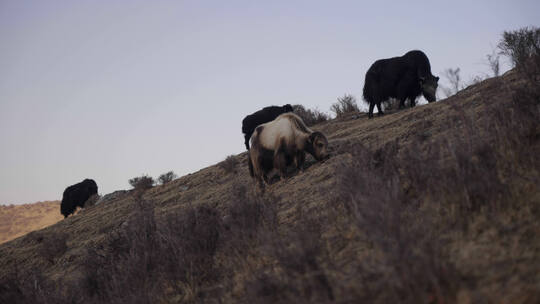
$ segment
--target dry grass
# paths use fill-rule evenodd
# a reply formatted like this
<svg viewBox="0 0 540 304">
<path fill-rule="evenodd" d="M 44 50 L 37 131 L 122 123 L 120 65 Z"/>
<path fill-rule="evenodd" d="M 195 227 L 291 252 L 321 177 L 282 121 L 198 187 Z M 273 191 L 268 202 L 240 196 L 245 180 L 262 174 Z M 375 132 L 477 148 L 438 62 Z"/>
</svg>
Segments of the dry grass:
<svg viewBox="0 0 540 304">
<path fill-rule="evenodd" d="M 293 105 L 294 113 L 301 117 L 304 122 L 307 126 L 312 126 L 319 123 L 329 120 L 330 117 L 325 113 L 320 111 L 317 109 L 307 109 L 303 106 L 299 104 L 295 105 Z"/>
<path fill-rule="evenodd" d="M 264 195 L 259 194 L 248 173 L 245 153 L 238 154 L 234 181 L 217 164 L 140 193 L 129 192 L 106 204 L 99 204 L 48 228 L 0 246 L 1 287 L 0 300 L 33 303 L 153 302 L 268 303 L 534 303 L 539 301 L 540 218 L 540 158 L 540 110 L 536 96 L 538 87 L 525 82 L 515 71 L 498 78 L 489 79 L 466 89 L 448 99 L 371 120 L 342 118 L 323 122 L 312 127 L 325 133 L 329 139 L 332 157 L 322 164 L 307 159 L 305 171 L 270 185 Z M 67 251 L 53 254 L 52 263 L 40 254 L 38 238 L 66 233 Z"/>
<path fill-rule="evenodd" d="M 233 173 L 231 174 L 235 174 L 237 169 L 238 161 L 235 155 L 228 155 L 226 159 L 219 163 L 218 166 L 222 169 L 228 174 Z"/>
<path fill-rule="evenodd" d="M 330 110 L 335 113 L 336 117 L 342 117 L 349 113 L 358 113 L 359 109 L 357 105 L 356 98 L 353 96 L 347 94 L 343 96 L 338 98 L 336 103 L 332 104 Z"/>
<path fill-rule="evenodd" d="M 0 206 L 0 244 L 6 242 L 33 231 L 47 227 L 63 219 L 63 217 L 60 213 L 60 201 L 51 201 L 49 202 L 40 202 L 32 204 Z"/>
</svg>

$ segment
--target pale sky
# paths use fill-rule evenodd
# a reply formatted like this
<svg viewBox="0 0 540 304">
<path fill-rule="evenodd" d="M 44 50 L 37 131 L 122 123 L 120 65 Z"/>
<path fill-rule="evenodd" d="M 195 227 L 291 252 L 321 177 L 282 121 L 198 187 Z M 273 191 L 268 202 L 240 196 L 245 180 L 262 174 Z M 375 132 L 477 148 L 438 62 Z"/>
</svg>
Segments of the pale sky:
<svg viewBox="0 0 540 304">
<path fill-rule="evenodd" d="M 298 104 L 328 112 L 336 98 L 347 93 L 356 96 L 360 104 L 365 73 L 374 60 L 402 55 L 413 48 L 423 50 L 430 58 L 433 74 L 441 76 L 443 69 L 459 67 L 464 80 L 489 73 L 485 57 L 497 44 L 503 31 L 540 25 L 540 1 L 401 1 L 397 4 L 390 1 L 42 1 L 0 0 L 0 204 L 14 204 L 61 199 L 65 188 L 86 178 L 95 179 L 101 194 L 129 188 L 128 179 L 145 174 L 156 177 L 172 169 L 180 176 L 219 162 L 229 155 L 244 152 L 241 122 L 244 116 L 268 105 Z"/>
</svg>

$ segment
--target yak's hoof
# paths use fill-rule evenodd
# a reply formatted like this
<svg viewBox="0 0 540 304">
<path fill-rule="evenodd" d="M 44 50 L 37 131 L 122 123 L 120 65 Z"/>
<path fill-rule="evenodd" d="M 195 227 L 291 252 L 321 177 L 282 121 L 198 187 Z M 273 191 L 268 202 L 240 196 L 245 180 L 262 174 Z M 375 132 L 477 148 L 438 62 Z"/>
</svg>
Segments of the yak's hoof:
<svg viewBox="0 0 540 304">
<path fill-rule="evenodd" d="M 377 116 L 378 114 L 378 116 L 382 116 L 385 114 L 382 112 L 378 112 Z"/>
</svg>

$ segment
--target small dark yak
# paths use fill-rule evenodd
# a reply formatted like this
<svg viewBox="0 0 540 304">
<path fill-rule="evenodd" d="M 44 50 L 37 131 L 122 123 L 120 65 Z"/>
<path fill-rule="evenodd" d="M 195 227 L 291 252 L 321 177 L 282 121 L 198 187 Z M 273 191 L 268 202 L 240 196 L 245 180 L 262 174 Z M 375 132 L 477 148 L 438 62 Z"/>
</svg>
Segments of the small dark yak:
<svg viewBox="0 0 540 304">
<path fill-rule="evenodd" d="M 423 52 L 418 50 L 413 50 L 400 57 L 396 57 L 378 60 L 372 64 L 366 74 L 363 92 L 364 99 L 369 105 L 369 112 L 368 117 L 372 119 L 374 106 L 376 105 L 378 110 L 378 115 L 384 114 L 381 108 L 381 102 L 388 100 L 390 98 L 397 98 L 400 102 L 400 108 L 404 107 L 406 99 L 409 99 L 411 108 L 415 106 L 417 97 L 421 94 L 430 102 L 436 101 L 436 93 L 439 77 L 431 75 L 431 69 L 429 60 Z"/>
<path fill-rule="evenodd" d="M 98 187 L 95 181 L 91 179 L 86 179 L 81 182 L 67 187 L 63 193 L 63 196 L 61 204 L 61 213 L 66 218 L 75 211 L 76 207 L 78 206 L 82 208 L 87 200 L 93 195 L 98 193 Z"/>
<path fill-rule="evenodd" d="M 250 150 L 249 141 L 256 127 L 262 124 L 269 122 L 273 120 L 281 114 L 289 112 L 293 112 L 293 107 L 289 104 L 282 106 L 269 106 L 262 109 L 245 117 L 242 122 L 242 132 L 244 133 L 246 150 Z"/>
</svg>

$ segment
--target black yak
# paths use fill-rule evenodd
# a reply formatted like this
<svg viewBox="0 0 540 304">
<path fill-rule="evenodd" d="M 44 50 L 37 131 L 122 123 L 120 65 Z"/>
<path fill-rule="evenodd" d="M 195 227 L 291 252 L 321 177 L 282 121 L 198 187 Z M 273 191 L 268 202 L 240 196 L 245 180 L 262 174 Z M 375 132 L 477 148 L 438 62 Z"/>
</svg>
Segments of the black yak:
<svg viewBox="0 0 540 304">
<path fill-rule="evenodd" d="M 294 110 L 290 104 L 287 104 L 283 106 L 269 106 L 262 109 L 252 114 L 248 115 L 243 119 L 242 124 L 242 132 L 244 133 L 246 150 L 250 150 L 249 143 L 250 138 L 254 131 L 256 127 L 264 123 L 270 122 L 283 113 L 291 112 Z"/>
<path fill-rule="evenodd" d="M 97 194 L 98 187 L 95 181 L 91 179 L 86 179 L 81 182 L 67 187 L 63 193 L 63 196 L 61 204 L 61 213 L 66 218 L 75 211 L 77 206 L 84 207 L 85 202 L 89 199 L 92 195 Z"/>
<path fill-rule="evenodd" d="M 273 121 L 258 126 L 251 137 L 252 148 L 248 151 L 248 156 L 250 175 L 258 181 L 261 188 L 264 186 L 263 181 L 268 181 L 266 174 L 275 168 L 279 171 L 281 179 L 285 177 L 287 166 L 292 163 L 301 171 L 305 158 L 305 152 L 310 153 L 317 161 L 325 160 L 328 156 L 327 148 L 328 144 L 327 138 L 320 132 L 309 129 L 304 123 L 300 117 L 293 113 L 286 113 L 279 116 Z"/>
<path fill-rule="evenodd" d="M 381 102 L 388 100 L 390 98 L 397 98 L 400 102 L 400 109 L 404 106 L 406 98 L 410 100 L 410 106 L 414 108 L 417 97 L 421 94 L 430 102 L 436 101 L 436 91 L 438 84 L 439 77 L 435 77 L 431 73 L 430 63 L 426 55 L 421 51 L 417 50 L 413 50 L 400 57 L 396 57 L 378 60 L 372 64 L 366 74 L 363 92 L 364 99 L 369 105 L 369 112 L 368 117 L 372 119 L 374 106 L 376 105 L 378 110 L 378 115 L 384 114 L 381 108 Z"/>
</svg>

